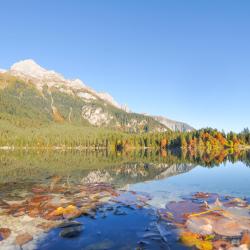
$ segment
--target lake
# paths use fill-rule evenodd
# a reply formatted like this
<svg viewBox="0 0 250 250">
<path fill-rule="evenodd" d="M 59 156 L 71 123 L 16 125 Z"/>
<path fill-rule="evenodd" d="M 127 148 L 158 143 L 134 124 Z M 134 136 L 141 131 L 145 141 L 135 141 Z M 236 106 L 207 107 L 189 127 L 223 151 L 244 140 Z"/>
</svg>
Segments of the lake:
<svg viewBox="0 0 250 250">
<path fill-rule="evenodd" d="M 175 219 L 162 219 L 162 211 L 169 216 L 170 212 L 166 210 L 166 204 L 175 204 L 177 211 L 179 203 L 192 201 L 197 204 L 197 199 L 205 199 L 209 205 L 215 202 L 214 195 L 222 201 L 228 201 L 235 196 L 245 202 L 249 201 L 250 195 L 249 185 L 250 181 L 249 153 L 245 152 L 241 155 L 228 155 L 221 159 L 212 159 L 208 161 L 197 159 L 186 159 L 164 152 L 141 151 L 137 152 L 73 151 L 0 151 L 0 228 L 7 228 L 6 239 L 0 229 L 0 249 L 19 249 L 18 243 L 25 249 L 189 249 L 190 245 L 181 243 L 179 239 L 179 231 L 183 231 L 186 226 L 175 223 Z M 62 219 L 77 222 L 77 225 L 58 225 L 58 221 L 62 222 Z M 229 238 L 223 239 L 233 245 L 238 243 Z M 194 199 L 194 193 L 200 194 Z M 89 211 L 83 213 L 83 208 Z"/>
</svg>

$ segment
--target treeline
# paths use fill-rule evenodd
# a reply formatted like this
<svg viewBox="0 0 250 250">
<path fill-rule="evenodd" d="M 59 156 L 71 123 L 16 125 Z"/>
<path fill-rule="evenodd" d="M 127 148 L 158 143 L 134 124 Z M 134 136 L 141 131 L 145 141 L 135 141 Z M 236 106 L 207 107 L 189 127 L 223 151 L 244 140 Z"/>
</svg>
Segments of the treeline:
<svg viewBox="0 0 250 250">
<path fill-rule="evenodd" d="M 167 149 L 180 148 L 191 151 L 200 150 L 208 151 L 220 149 L 235 149 L 246 145 L 250 145 L 250 134 L 249 129 L 245 129 L 240 133 L 237 134 L 232 132 L 229 133 L 221 132 L 215 129 L 208 128 L 190 132 L 172 132 L 170 131 L 162 133 L 150 133 L 134 134 L 121 132 L 113 130 L 95 128 L 91 127 L 85 127 L 67 124 L 54 124 L 45 126 L 41 126 L 37 128 L 20 128 L 7 121 L 0 121 L 0 147 L 24 147 L 47 148 L 53 147 L 68 148 L 89 148 L 93 149 L 106 148 L 115 151 L 121 151 L 125 150 L 145 148 L 160 149 Z"/>
<path fill-rule="evenodd" d="M 250 145 L 250 133 L 248 128 L 244 129 L 242 132 L 237 134 L 232 132 L 226 134 L 225 132 L 221 132 L 215 129 L 208 128 L 189 132 L 171 132 L 161 133 L 145 134 L 138 136 L 133 136 L 129 138 L 123 138 L 123 136 L 120 140 L 116 140 L 116 147 L 118 150 L 132 147 L 155 148 L 165 149 L 180 148 L 188 150 L 196 150 L 196 149 L 209 151 L 217 149 L 224 149 L 228 148 L 235 149 L 246 145 Z"/>
<path fill-rule="evenodd" d="M 210 150 L 220 148 L 238 148 L 239 146 L 250 145 L 250 133 L 248 128 L 244 129 L 242 132 L 237 134 L 233 132 L 225 133 L 226 132 L 221 132 L 215 129 L 207 128 L 191 132 L 178 134 L 176 138 L 169 143 L 168 146 L 173 147 L 178 147 L 191 149 L 195 149 L 197 148 Z"/>
<path fill-rule="evenodd" d="M 178 148 L 174 148 L 176 149 L 165 150 L 161 150 L 161 156 L 169 160 L 171 159 L 174 162 L 203 166 L 210 167 L 218 166 L 229 161 L 233 163 L 239 161 L 243 162 L 248 166 L 250 166 L 250 151 L 246 150 L 234 149 L 230 148 L 226 149 L 214 149 L 209 151 L 201 150 L 203 149 L 190 150 Z"/>
</svg>

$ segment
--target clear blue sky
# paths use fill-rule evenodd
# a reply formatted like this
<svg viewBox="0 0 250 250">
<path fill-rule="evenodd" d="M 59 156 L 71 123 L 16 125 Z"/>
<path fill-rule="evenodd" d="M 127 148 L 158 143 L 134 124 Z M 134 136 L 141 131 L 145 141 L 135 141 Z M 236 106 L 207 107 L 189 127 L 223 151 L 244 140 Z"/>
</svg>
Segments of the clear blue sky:
<svg viewBox="0 0 250 250">
<path fill-rule="evenodd" d="M 197 128 L 209 126 L 221 129 L 239 131 L 246 127 L 250 127 L 250 0 L 195 0 L 174 0 L 170 1 L 164 0 L 113 0 L 86 1 L 82 0 L 35 0 L 2 0 L 1 4 L 0 25 L 0 68 L 7 68 L 16 61 L 28 58 L 32 58 L 44 67 L 58 71 L 71 78 L 79 77 L 94 89 L 111 93 L 119 102 L 128 104 L 134 111 L 165 115 L 170 118 L 185 121 Z"/>
</svg>

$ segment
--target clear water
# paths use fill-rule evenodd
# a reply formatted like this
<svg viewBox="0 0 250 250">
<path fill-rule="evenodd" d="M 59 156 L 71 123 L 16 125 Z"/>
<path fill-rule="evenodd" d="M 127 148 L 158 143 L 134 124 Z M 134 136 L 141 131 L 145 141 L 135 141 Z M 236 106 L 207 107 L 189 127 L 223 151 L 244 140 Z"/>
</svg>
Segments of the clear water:
<svg viewBox="0 0 250 250">
<path fill-rule="evenodd" d="M 144 237 L 149 227 L 151 233 L 158 230 L 155 223 L 157 219 L 152 211 L 156 208 L 164 207 L 170 201 L 179 200 L 183 197 L 195 192 L 208 192 L 250 199 L 250 173 L 249 160 L 232 162 L 227 161 L 217 166 L 211 164 L 207 167 L 202 166 L 195 162 L 183 163 L 156 156 L 144 157 L 140 154 L 126 155 L 120 155 L 92 152 L 87 153 L 79 152 L 0 152 L 0 199 L 13 200 L 22 199 L 26 189 L 31 185 L 49 182 L 51 176 L 61 176 L 63 181 L 67 180 L 70 184 L 90 182 L 108 182 L 113 184 L 119 189 L 126 189 L 150 194 L 152 198 L 150 202 L 151 208 L 146 208 L 139 210 L 131 210 L 123 208 L 128 215 L 116 216 L 111 213 L 104 219 L 98 212 L 95 220 L 88 217 L 83 217 L 76 219 L 84 223 L 84 230 L 78 237 L 70 239 L 62 239 L 59 235 L 59 229 L 52 230 L 45 238 L 38 243 L 36 249 L 93 249 L 136 249 L 143 240 L 143 249 L 187 249 L 179 244 L 174 234 L 168 235 L 168 243 L 158 237 L 148 239 Z M 0 225 L 4 223 L 0 215 Z"/>
<path fill-rule="evenodd" d="M 196 192 L 203 192 L 218 193 L 222 195 L 229 195 L 243 198 L 250 197 L 250 168 L 241 162 L 233 163 L 228 162 L 212 168 L 207 168 L 198 166 L 189 171 L 189 172 L 170 177 L 160 180 L 155 180 L 134 184 L 129 186 L 129 190 L 140 191 L 145 191 L 151 194 L 153 198 L 151 202 L 152 205 L 158 207 L 164 207 L 167 202 L 174 200 L 180 200 L 184 196 Z"/>
<path fill-rule="evenodd" d="M 168 248 L 167 244 L 161 239 L 159 237 L 154 240 L 150 240 L 146 238 L 147 232 L 144 230 L 148 228 L 156 221 L 156 219 L 150 210 L 142 209 L 144 210 L 131 210 L 127 208 L 121 208 L 128 214 L 124 216 L 114 216 L 111 211 L 104 220 L 99 214 L 95 220 L 85 217 L 78 218 L 77 221 L 81 222 L 86 225 L 84 230 L 80 236 L 72 239 L 61 239 L 59 235 L 60 229 L 57 229 L 51 232 L 47 238 L 39 245 L 39 249 L 47 250 L 54 249 L 65 249 L 100 250 L 108 249 L 113 250 L 119 249 L 128 250 L 135 249 L 135 246 L 140 245 L 144 245 L 145 241 L 145 246 L 155 250 L 166 249 Z M 182 246 L 178 246 L 178 249 L 186 249 Z M 151 229 L 156 231 L 156 228 Z"/>
</svg>

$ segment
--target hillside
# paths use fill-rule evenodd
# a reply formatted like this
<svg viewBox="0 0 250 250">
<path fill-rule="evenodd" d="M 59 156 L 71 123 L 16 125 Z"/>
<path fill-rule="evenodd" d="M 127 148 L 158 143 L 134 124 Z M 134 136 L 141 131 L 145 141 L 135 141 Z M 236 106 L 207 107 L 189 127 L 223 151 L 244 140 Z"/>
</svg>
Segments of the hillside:
<svg viewBox="0 0 250 250">
<path fill-rule="evenodd" d="M 1 120 L 7 120 L 17 126 L 32 127 L 52 123 L 56 123 L 73 124 L 77 125 L 113 128 L 120 131 L 140 133 L 150 131 L 166 131 L 166 127 L 156 121 L 152 118 L 138 114 L 128 112 L 118 105 L 108 94 L 102 93 L 98 93 L 85 85 L 79 80 L 66 80 L 60 75 L 52 71 L 47 71 L 36 64 L 32 61 L 24 61 L 13 65 L 9 71 L 0 74 L 0 108 Z"/>
<path fill-rule="evenodd" d="M 13 131 L 18 131 L 19 128 L 42 128 L 50 126 L 55 126 L 55 124 L 63 124 L 64 128 L 68 126 L 72 129 L 75 126 L 84 128 L 88 127 L 95 128 L 110 129 L 123 132 L 135 133 L 154 132 L 164 132 L 169 130 L 187 131 L 184 125 L 181 126 L 177 125 L 169 126 L 157 118 L 141 114 L 131 112 L 127 107 L 116 102 L 113 97 L 106 93 L 100 93 L 87 86 L 80 79 L 69 80 L 54 71 L 44 69 L 32 60 L 25 60 L 14 64 L 9 70 L 0 70 L 0 124 L 2 128 L 7 127 L 13 128 Z"/>
</svg>

